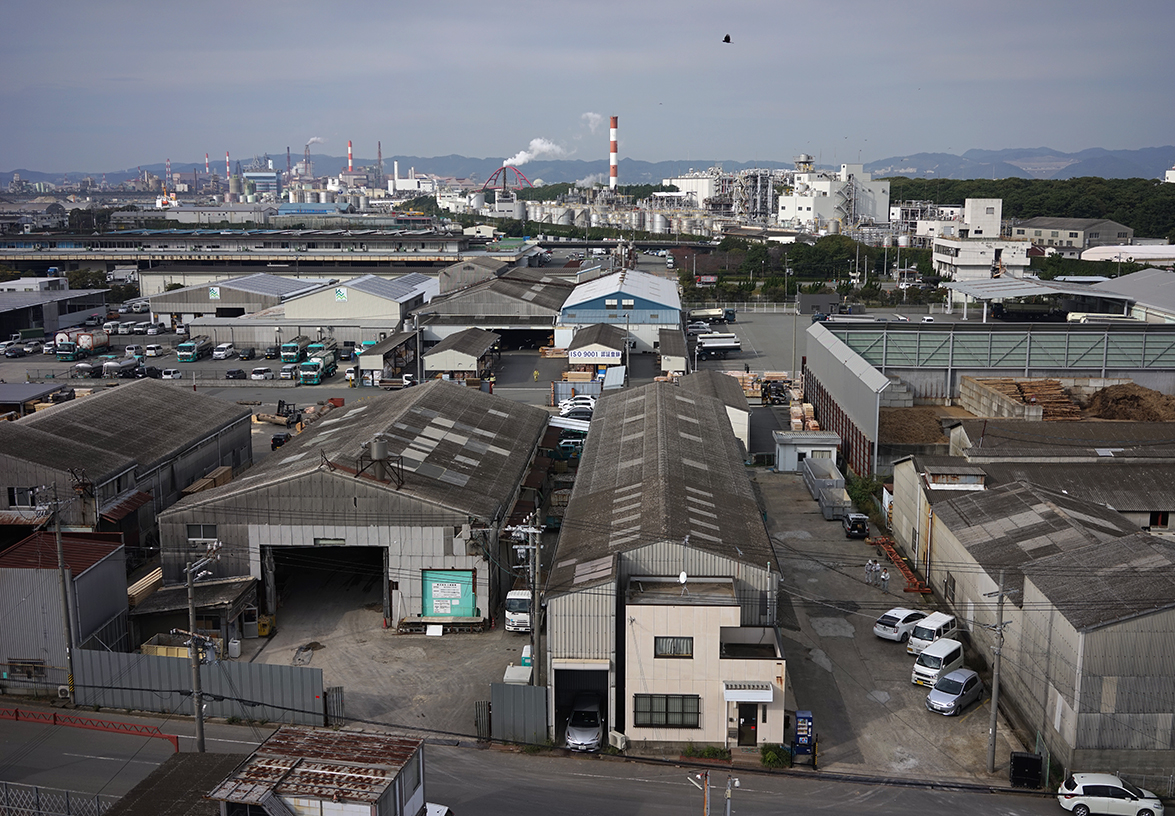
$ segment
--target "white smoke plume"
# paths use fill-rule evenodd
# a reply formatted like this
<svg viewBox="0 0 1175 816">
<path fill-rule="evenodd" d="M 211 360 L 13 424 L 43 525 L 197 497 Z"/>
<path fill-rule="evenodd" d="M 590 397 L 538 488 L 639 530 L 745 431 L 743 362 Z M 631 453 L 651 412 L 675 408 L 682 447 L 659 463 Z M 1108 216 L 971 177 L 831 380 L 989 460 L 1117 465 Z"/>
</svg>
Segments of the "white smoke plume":
<svg viewBox="0 0 1175 816">
<path fill-rule="evenodd" d="M 310 138 L 307 142 L 307 146 L 315 144 L 325 143 L 326 141 L 324 138 L 315 136 Z"/>
<path fill-rule="evenodd" d="M 604 119 L 602 115 L 592 112 L 586 112 L 581 115 L 581 119 L 587 126 L 592 133 L 595 134 L 603 123 Z"/>
<path fill-rule="evenodd" d="M 567 151 L 561 146 L 547 139 L 539 137 L 531 140 L 527 149 L 520 151 L 515 155 L 505 160 L 504 165 L 517 167 L 533 160 L 541 158 L 561 159 L 567 155 Z"/>
<path fill-rule="evenodd" d="M 591 174 L 583 179 L 575 181 L 575 186 L 579 188 L 589 188 L 598 185 L 604 184 L 609 177 L 605 174 L 601 173 Z"/>
</svg>

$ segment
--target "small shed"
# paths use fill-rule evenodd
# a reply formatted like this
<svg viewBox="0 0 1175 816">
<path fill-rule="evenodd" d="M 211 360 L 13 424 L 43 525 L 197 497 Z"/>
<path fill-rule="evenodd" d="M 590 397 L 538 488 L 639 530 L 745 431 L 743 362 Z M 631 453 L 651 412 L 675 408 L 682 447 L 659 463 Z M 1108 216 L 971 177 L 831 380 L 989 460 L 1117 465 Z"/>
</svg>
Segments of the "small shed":
<svg viewBox="0 0 1175 816">
<path fill-rule="evenodd" d="M 775 447 L 775 467 L 777 471 L 793 473 L 800 472 L 804 465 L 805 460 L 811 458 L 824 459 L 834 463 L 841 443 L 839 435 L 830 431 L 773 431 Z"/>
<path fill-rule="evenodd" d="M 499 334 L 475 328 L 471 328 L 450 335 L 423 354 L 425 375 L 441 373 L 454 374 L 460 373 L 472 376 L 478 376 L 489 368 L 491 353 L 502 337 Z"/>
<path fill-rule="evenodd" d="M 567 348 L 569 365 L 606 366 L 623 364 L 624 350 L 627 336 L 625 330 L 613 324 L 593 324 L 578 330 Z"/>
</svg>

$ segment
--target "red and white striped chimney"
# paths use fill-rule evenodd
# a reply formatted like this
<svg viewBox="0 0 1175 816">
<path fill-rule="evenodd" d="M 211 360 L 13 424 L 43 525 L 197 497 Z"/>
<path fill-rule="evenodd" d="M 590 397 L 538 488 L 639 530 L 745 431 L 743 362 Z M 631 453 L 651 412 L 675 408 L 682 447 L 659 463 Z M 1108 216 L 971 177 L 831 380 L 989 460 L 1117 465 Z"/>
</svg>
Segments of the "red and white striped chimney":
<svg viewBox="0 0 1175 816">
<path fill-rule="evenodd" d="M 618 182 L 618 153 L 617 138 L 618 116 L 610 116 L 610 173 L 609 186 L 611 190 L 615 190 Z"/>
<path fill-rule="evenodd" d="M 209 162 L 209 155 L 210 154 L 206 153 L 206 175 L 210 175 Z"/>
<path fill-rule="evenodd" d="M 353 172 L 353 162 L 352 143 L 350 139 L 348 142 L 348 172 Z"/>
<path fill-rule="evenodd" d="M 230 164 L 229 151 L 226 150 L 226 161 L 225 168 L 226 166 L 225 180 L 229 179 L 231 175 L 230 170 Z"/>
</svg>

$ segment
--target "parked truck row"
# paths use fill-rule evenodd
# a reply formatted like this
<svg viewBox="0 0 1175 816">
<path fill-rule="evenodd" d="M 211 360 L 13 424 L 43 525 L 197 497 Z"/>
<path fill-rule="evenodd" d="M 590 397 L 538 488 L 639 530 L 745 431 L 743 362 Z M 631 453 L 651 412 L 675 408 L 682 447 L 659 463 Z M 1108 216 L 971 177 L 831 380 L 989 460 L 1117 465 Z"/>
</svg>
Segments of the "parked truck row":
<svg viewBox="0 0 1175 816">
<path fill-rule="evenodd" d="M 335 339 L 328 339 L 308 345 L 306 352 L 308 359 L 300 364 L 299 375 L 299 382 L 304 385 L 317 385 L 335 374 L 338 364 L 338 348 Z"/>
</svg>

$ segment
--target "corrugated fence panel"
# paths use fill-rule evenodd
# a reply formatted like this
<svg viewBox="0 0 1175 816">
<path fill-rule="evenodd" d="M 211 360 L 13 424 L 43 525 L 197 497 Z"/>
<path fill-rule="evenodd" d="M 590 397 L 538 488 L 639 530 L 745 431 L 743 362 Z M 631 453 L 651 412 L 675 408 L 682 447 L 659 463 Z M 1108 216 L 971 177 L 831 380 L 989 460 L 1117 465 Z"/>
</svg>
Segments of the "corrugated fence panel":
<svg viewBox="0 0 1175 816">
<path fill-rule="evenodd" d="M 323 678 L 321 669 L 302 667 L 247 663 L 221 662 L 201 667 L 201 681 L 207 716 L 320 726 L 324 724 Z M 149 711 L 190 713 L 191 669 L 188 659 L 147 655 L 79 650 L 75 653 L 76 690 L 78 705 Z"/>
<path fill-rule="evenodd" d="M 492 736 L 494 740 L 539 745 L 547 741 L 547 687 L 494 683 L 491 687 L 491 708 Z"/>
</svg>

